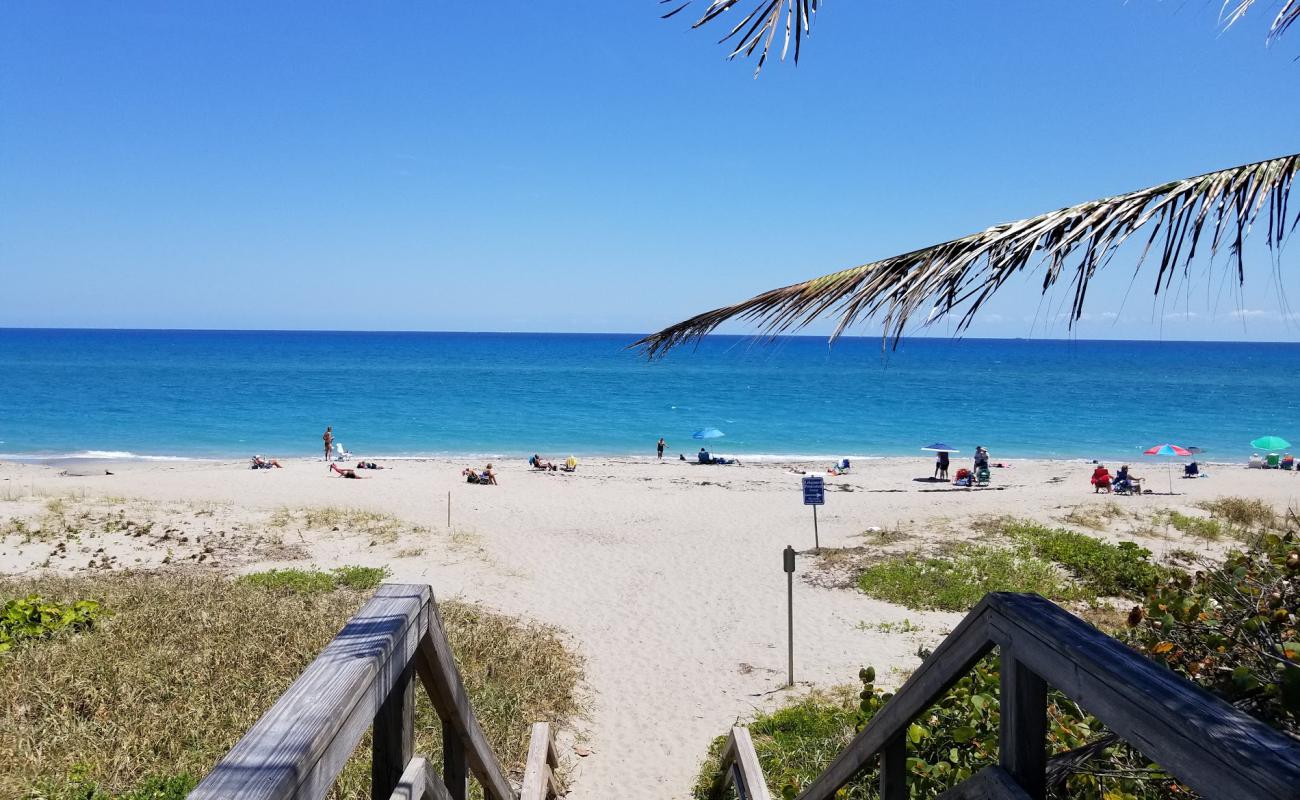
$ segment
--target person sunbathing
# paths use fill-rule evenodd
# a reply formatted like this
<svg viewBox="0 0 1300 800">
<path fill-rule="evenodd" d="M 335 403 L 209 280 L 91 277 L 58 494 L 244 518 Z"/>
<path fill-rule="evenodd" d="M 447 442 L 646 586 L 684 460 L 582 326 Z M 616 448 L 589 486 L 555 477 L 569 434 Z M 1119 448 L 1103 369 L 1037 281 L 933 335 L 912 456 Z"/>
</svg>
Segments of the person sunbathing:
<svg viewBox="0 0 1300 800">
<path fill-rule="evenodd" d="M 462 470 L 462 476 L 466 477 L 467 482 L 473 484 L 477 484 L 481 482 L 480 474 L 472 467 L 470 468 L 466 468 Z"/>
<path fill-rule="evenodd" d="M 358 475 L 354 469 L 340 469 L 336 463 L 330 462 L 330 469 L 342 477 L 352 479 L 361 479 L 362 476 Z"/>
<path fill-rule="evenodd" d="M 576 471 L 578 463 L 576 458 L 572 455 L 567 458 L 563 467 L 563 471 L 571 473 Z"/>
<path fill-rule="evenodd" d="M 484 471 L 480 477 L 480 482 L 492 485 L 498 485 L 498 483 L 492 464 L 488 463 Z"/>
<path fill-rule="evenodd" d="M 386 468 L 374 462 L 360 461 L 356 464 L 356 469 L 369 469 L 373 470 L 380 469 Z"/>
<path fill-rule="evenodd" d="M 261 469 L 282 468 L 282 465 L 275 459 L 264 459 L 259 455 L 255 455 L 252 460 L 251 469 Z"/>
<path fill-rule="evenodd" d="M 529 463 L 534 469 L 546 471 L 555 471 L 557 468 L 553 462 L 544 461 L 540 455 L 535 454 L 530 458 Z"/>
</svg>

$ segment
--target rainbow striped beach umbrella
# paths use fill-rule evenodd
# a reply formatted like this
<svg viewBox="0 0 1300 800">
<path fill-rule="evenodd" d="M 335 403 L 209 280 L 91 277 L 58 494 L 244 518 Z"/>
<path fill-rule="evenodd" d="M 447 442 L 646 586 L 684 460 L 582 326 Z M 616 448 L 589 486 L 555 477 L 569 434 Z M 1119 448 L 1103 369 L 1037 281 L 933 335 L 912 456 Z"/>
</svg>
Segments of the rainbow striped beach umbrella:
<svg viewBox="0 0 1300 800">
<path fill-rule="evenodd" d="M 1143 455 L 1154 456 L 1162 456 L 1183 457 L 1192 455 L 1191 451 L 1183 447 L 1173 444 L 1166 443 L 1154 446 L 1144 451 Z M 1169 471 L 1169 483 L 1170 495 L 1173 495 L 1172 486 L 1172 467 L 1170 466 Z"/>
<path fill-rule="evenodd" d="M 1162 444 L 1153 447 L 1144 451 L 1144 455 L 1155 456 L 1188 456 L 1192 454 L 1190 450 L 1174 444 Z"/>
</svg>

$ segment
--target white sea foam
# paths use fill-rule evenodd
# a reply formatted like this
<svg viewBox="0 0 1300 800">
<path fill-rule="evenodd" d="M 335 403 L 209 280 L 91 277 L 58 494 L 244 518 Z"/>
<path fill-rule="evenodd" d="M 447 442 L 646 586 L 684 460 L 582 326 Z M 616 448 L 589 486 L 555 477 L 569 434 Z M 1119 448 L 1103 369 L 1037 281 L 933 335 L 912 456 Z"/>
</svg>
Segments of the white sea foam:
<svg viewBox="0 0 1300 800">
<path fill-rule="evenodd" d="M 28 453 L 18 454 L 0 453 L 0 460 L 19 461 L 95 460 L 175 461 L 191 461 L 196 459 L 190 457 L 138 454 L 127 451 L 88 450 L 68 453 Z"/>
</svg>

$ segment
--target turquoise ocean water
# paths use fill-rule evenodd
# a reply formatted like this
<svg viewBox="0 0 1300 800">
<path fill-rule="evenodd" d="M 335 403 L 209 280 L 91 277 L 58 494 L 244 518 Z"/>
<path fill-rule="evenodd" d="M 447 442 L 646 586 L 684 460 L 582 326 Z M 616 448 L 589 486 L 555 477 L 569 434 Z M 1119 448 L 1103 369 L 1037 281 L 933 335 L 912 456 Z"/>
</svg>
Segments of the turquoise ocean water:
<svg viewBox="0 0 1300 800">
<path fill-rule="evenodd" d="M 982 443 L 995 457 L 1133 457 L 1149 445 L 1166 442 L 1203 447 L 1209 460 L 1245 459 L 1251 438 L 1272 433 L 1300 442 L 1300 344 L 910 339 L 885 356 L 879 339 L 845 339 L 829 349 L 823 337 L 791 337 L 769 345 L 738 337 L 713 337 L 652 364 L 625 348 L 636 335 L 38 330 L 4 329 L 0 332 L 0 370 L 6 391 L 0 409 L 0 457 L 45 457 L 94 454 L 176 457 L 287 456 L 316 454 L 326 423 L 353 452 L 373 457 L 448 454 L 651 455 L 658 436 L 667 438 L 670 455 L 699 449 L 692 432 L 713 426 L 727 435 L 708 444 L 722 454 L 826 456 L 920 455 L 918 448 L 938 438 L 966 452 Z"/>
</svg>

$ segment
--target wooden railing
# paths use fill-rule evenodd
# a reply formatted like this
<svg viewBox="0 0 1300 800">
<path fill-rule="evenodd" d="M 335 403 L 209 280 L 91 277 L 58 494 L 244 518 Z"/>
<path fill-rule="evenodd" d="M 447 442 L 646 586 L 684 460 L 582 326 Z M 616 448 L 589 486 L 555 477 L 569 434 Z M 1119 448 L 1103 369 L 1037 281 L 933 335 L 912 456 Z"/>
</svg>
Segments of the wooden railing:
<svg viewBox="0 0 1300 800">
<path fill-rule="evenodd" d="M 819 776 L 799 796 L 799 800 L 829 800 L 861 771 L 879 762 L 881 800 L 902 800 L 908 797 L 905 734 L 909 724 L 936 702 L 981 659 L 997 647 L 1000 660 L 1000 761 L 944 794 L 943 798 L 1043 798 L 1046 793 L 1047 691 L 1051 686 L 1080 704 L 1115 733 L 1202 797 L 1234 800 L 1300 798 L 1300 744 L 1150 660 L 1037 595 L 997 593 L 986 596 Z M 746 782 L 763 781 L 756 765 L 745 776 Z M 732 729 L 738 752 L 746 750 Z"/>
<path fill-rule="evenodd" d="M 712 788 L 711 797 L 715 799 L 722 797 L 729 786 L 734 786 L 739 800 L 770 800 L 769 792 L 748 729 L 743 727 L 733 727 L 722 752 L 718 775 Z"/>
<path fill-rule="evenodd" d="M 429 585 L 384 584 L 279 699 L 216 766 L 189 796 L 191 800 L 312 800 L 325 796 L 369 727 L 372 731 L 372 799 L 377 800 L 466 800 L 471 773 L 489 800 L 519 800 L 483 732 L 462 683 Z M 415 689 L 418 677 L 442 723 L 443 754 L 441 776 L 425 758 L 413 752 Z M 541 789 L 525 796 L 526 800 L 541 800 L 561 794 L 552 770 L 556 762 L 548 725 L 534 725 L 525 778 L 535 773 L 545 777 Z M 540 751 L 541 765 L 534 764 L 533 751 Z"/>
</svg>

